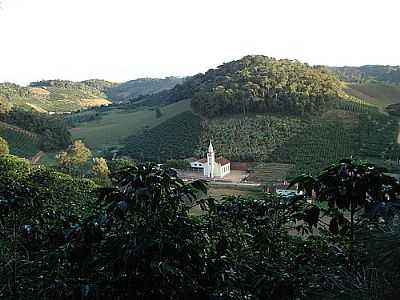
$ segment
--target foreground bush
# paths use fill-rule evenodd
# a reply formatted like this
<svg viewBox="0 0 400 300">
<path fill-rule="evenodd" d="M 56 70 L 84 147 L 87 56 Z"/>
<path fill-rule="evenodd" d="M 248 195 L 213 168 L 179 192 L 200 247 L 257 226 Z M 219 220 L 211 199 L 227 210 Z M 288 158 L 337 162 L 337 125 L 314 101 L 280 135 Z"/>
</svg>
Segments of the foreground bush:
<svg viewBox="0 0 400 300">
<path fill-rule="evenodd" d="M 311 193 L 317 191 L 316 204 L 308 203 L 305 197 L 281 198 L 271 194 L 266 194 L 256 199 L 245 197 L 228 197 L 220 202 L 210 199 L 198 199 L 206 190 L 206 184 L 200 180 L 186 185 L 177 176 L 175 171 L 148 164 L 126 167 L 111 176 L 112 187 L 98 189 L 98 204 L 86 200 L 79 204 L 71 194 L 65 199 L 65 191 L 60 193 L 61 182 L 68 186 L 77 184 L 73 179 L 43 186 L 40 182 L 54 182 L 54 174 L 47 170 L 34 170 L 25 162 L 8 157 L 0 161 L 0 170 L 5 170 L 0 177 L 0 216 L 1 224 L 0 297 L 7 299 L 388 299 L 396 294 L 396 266 L 378 268 L 376 263 L 380 256 L 372 251 L 378 247 L 386 249 L 399 244 L 395 234 L 384 242 L 378 228 L 388 228 L 389 219 L 379 215 L 382 225 L 377 225 L 375 217 L 369 218 L 362 202 L 397 204 L 398 183 L 373 166 L 344 161 L 328 169 L 318 178 L 304 177 L 298 179 L 299 188 Z M 191 208 L 198 205 L 204 212 L 199 216 L 190 215 Z M 85 212 L 81 214 L 72 207 L 84 204 Z M 352 214 L 353 204 L 365 211 Z M 393 261 L 396 253 L 390 252 L 384 257 Z M 373 178 L 374 185 L 361 185 Z M 84 199 L 85 195 L 75 191 L 79 198 Z M 91 192 L 91 185 L 82 189 Z M 23 175 L 37 173 L 36 177 Z M 328 207 L 319 204 L 328 201 Z M 329 182 L 342 184 L 329 186 Z"/>
</svg>

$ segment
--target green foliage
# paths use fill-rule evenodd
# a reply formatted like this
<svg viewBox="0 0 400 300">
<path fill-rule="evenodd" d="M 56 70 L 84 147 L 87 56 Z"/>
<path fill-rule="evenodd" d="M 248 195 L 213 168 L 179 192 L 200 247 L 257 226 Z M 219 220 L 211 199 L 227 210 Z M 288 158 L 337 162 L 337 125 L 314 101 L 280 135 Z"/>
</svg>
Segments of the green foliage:
<svg viewBox="0 0 400 300">
<path fill-rule="evenodd" d="M 365 159 L 383 160 L 386 152 L 393 143 L 395 139 L 395 135 L 397 131 L 397 122 L 393 119 L 379 113 L 371 114 L 358 114 L 337 111 L 329 115 L 325 114 L 320 118 L 313 121 L 309 127 L 305 127 L 303 131 L 289 139 L 284 145 L 274 151 L 271 157 L 273 161 L 295 164 L 295 169 L 292 170 L 291 176 L 296 176 L 305 173 L 309 173 L 314 174 L 324 166 L 338 160 L 342 157 L 348 157 L 352 156 L 356 158 Z"/>
<path fill-rule="evenodd" d="M 4 138 L 0 137 L 0 155 L 7 154 L 9 154 L 9 147 L 8 143 Z"/>
<path fill-rule="evenodd" d="M 25 87 L 10 83 L 0 83 L 0 101 L 1 105 L 0 111 L 7 110 L 11 108 L 18 109 L 32 110 L 40 112 L 69 112 L 79 110 L 91 106 L 96 106 L 105 105 L 110 102 L 103 98 L 107 97 L 102 90 L 98 90 L 96 86 L 101 84 L 90 81 L 86 84 L 83 82 L 77 82 L 58 80 L 48 80 L 46 81 L 34 82 L 29 86 Z"/>
<path fill-rule="evenodd" d="M 23 98 L 31 96 L 30 90 L 28 88 L 19 86 L 19 85 L 12 83 L 0 83 L 0 98 L 8 101 L 8 103 L 12 101 L 14 97 L 19 97 Z"/>
<path fill-rule="evenodd" d="M 325 105 L 343 94 L 340 82 L 331 74 L 320 67 L 313 67 L 296 61 L 275 59 L 264 56 L 247 56 L 241 59 L 224 64 L 216 69 L 212 69 L 203 74 L 199 74 L 188 79 L 183 83 L 168 91 L 145 98 L 147 104 L 157 102 L 173 102 L 185 99 L 192 98 L 192 107 L 206 117 L 211 117 L 238 113 L 245 114 L 250 113 L 277 112 L 294 115 L 317 112 L 323 109 Z"/>
<path fill-rule="evenodd" d="M 90 79 L 88 80 L 82 81 L 81 83 L 85 85 L 95 89 L 95 90 L 100 91 L 104 93 L 108 93 L 106 92 L 111 88 L 115 87 L 119 84 L 113 82 L 105 81 L 107 80 L 97 79 Z"/>
<path fill-rule="evenodd" d="M 95 158 L 91 169 L 91 173 L 94 178 L 100 183 L 106 183 L 108 180 L 108 176 L 110 175 L 110 171 L 107 164 L 106 160 L 104 158 L 100 157 L 101 158 Z"/>
<path fill-rule="evenodd" d="M 173 160 L 167 160 L 163 165 L 163 167 L 170 168 L 179 169 L 181 170 L 190 169 L 190 163 L 186 160 L 177 160 L 171 159 Z"/>
<path fill-rule="evenodd" d="M 60 169 L 67 172 L 71 174 L 79 174 L 83 175 L 85 172 L 85 168 L 88 162 L 92 155 L 90 149 L 88 149 L 82 141 L 78 140 L 69 146 L 67 150 L 62 152 L 58 154 L 56 158 L 58 162 Z"/>
<path fill-rule="evenodd" d="M 104 96 L 95 86 L 94 82 L 89 81 L 89 84 L 85 84 L 84 82 L 76 82 L 65 80 L 44 80 L 42 81 L 34 82 L 30 83 L 30 87 L 45 87 L 49 89 L 50 90 L 56 88 L 57 88 L 74 91 L 81 91 L 89 93 L 87 94 L 89 95 L 97 97 L 102 97 Z M 75 94 L 79 96 L 79 93 Z"/>
<path fill-rule="evenodd" d="M 191 156 L 199 142 L 200 132 L 200 118 L 192 113 L 188 111 L 176 116 L 155 127 L 145 131 L 141 134 L 134 136 L 128 137 L 125 143 L 125 147 L 121 151 L 121 153 L 142 161 L 153 161 L 162 162 L 171 159 L 183 159 Z"/>
<path fill-rule="evenodd" d="M 43 288 L 58 276 L 63 269 L 57 268 L 58 246 L 65 244 L 66 230 L 81 221 L 95 202 L 96 196 L 94 192 L 95 186 L 92 182 L 73 179 L 69 176 L 43 168 L 32 167 L 27 161 L 11 156 L 0 156 L 0 218 L 1 222 L 0 231 L 0 297 L 6 299 L 40 299 Z"/>
<path fill-rule="evenodd" d="M 66 126 L 61 118 L 56 116 L 50 116 L 46 114 L 21 110 L 12 110 L 6 113 L 0 113 L 0 121 L 17 126 L 26 131 L 32 132 L 40 137 L 40 148 L 44 150 L 56 150 L 66 148 L 71 142 L 71 136 Z"/>
<path fill-rule="evenodd" d="M 211 120 L 202 121 L 201 141 L 196 152 L 197 156 L 202 157 L 207 151 L 208 141 L 211 139 L 219 154 L 233 161 L 264 161 L 269 159 L 272 151 L 284 143 L 294 135 L 301 131 L 303 127 L 307 125 L 306 121 L 293 117 L 266 115 L 254 115 L 254 116 L 223 118 L 215 118 Z"/>
<path fill-rule="evenodd" d="M 155 111 L 156 113 L 156 118 L 160 118 L 162 115 L 162 114 L 161 110 L 158 106 Z"/>
<path fill-rule="evenodd" d="M 136 163 L 134 161 L 125 159 L 111 159 L 113 160 L 108 160 L 108 162 L 107 163 L 111 174 L 113 174 L 117 173 L 123 169 L 128 167 L 132 167 L 135 166 Z"/>
<path fill-rule="evenodd" d="M 396 84 L 380 83 L 364 83 L 360 84 L 356 83 L 350 83 L 352 84 L 347 84 L 345 89 L 346 93 L 352 96 L 359 98 L 368 103 L 377 107 L 383 112 L 388 105 L 398 103 L 400 100 L 400 85 Z"/>
<path fill-rule="evenodd" d="M 40 150 L 41 142 L 41 137 L 38 135 L 15 126 L 0 122 L 0 136 L 4 137 L 7 140 L 11 154 L 20 156 L 21 157 L 30 158 L 36 154 Z"/>
<path fill-rule="evenodd" d="M 159 168 L 156 164 L 141 164 L 124 168 L 112 176 L 113 187 L 101 188 L 98 202 L 93 197 L 94 185 L 91 181 L 78 180 L 51 170 L 33 167 L 27 161 L 3 155 L 0 159 L 0 249 L 0 297 L 7 299 L 101 300 L 110 299 L 149 299 L 172 300 L 195 299 L 257 300 L 328 299 L 363 299 L 388 300 L 399 291 L 395 280 L 388 280 L 397 268 L 379 270 L 374 263 L 373 243 L 367 247 L 362 243 L 354 247 L 348 231 L 343 229 L 352 221 L 344 222 L 354 207 L 366 208 L 375 203 L 394 203 L 399 192 L 399 185 L 394 179 L 383 174 L 384 170 L 369 164 L 360 164 L 347 160 L 329 168 L 316 178 L 306 176 L 298 179 L 299 188 L 307 192 L 316 191 L 318 200 L 329 202 L 328 209 L 307 202 L 304 197 L 282 198 L 272 194 L 261 194 L 257 198 L 227 197 L 220 202 L 210 199 L 198 200 L 197 195 L 207 193 L 207 187 L 202 180 L 187 184 L 178 178 L 175 170 Z M 371 223 L 354 228 L 373 239 Z M 398 240 L 394 237 L 387 243 L 380 241 L 379 245 L 386 251 L 390 245 L 397 246 Z M 199 216 L 191 216 L 190 209 L 198 205 L 204 212 Z M 330 213 L 331 220 L 321 217 L 324 212 Z"/>
<path fill-rule="evenodd" d="M 74 139 L 81 139 L 92 149 L 96 149 L 103 150 L 111 148 L 117 148 L 123 145 L 126 138 L 133 135 L 141 134 L 145 129 L 149 129 L 155 127 L 172 118 L 186 111 L 190 111 L 190 101 L 182 101 L 168 105 L 162 107 L 162 116 L 157 119 L 153 108 L 143 107 L 135 110 L 118 108 L 114 109 L 110 109 L 104 112 L 99 112 L 100 116 L 86 122 L 81 122 L 71 129 L 71 133 Z M 83 113 L 73 114 L 67 117 L 75 119 L 90 114 L 94 112 L 81 112 Z"/>
</svg>

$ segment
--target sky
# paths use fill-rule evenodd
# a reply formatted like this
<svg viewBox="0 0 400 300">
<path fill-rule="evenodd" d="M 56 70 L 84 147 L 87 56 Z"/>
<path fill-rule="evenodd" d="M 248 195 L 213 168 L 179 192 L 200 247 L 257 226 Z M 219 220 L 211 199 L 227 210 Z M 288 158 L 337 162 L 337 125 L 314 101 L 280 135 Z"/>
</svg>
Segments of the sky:
<svg viewBox="0 0 400 300">
<path fill-rule="evenodd" d="M 348 65 L 381 64 L 400 65 L 400 40 L 399 36 L 400 20 L 400 0 L 212 0 L 0 0 L 0 82 L 7 81 L 23 84 L 44 79 L 58 79 L 81 80 L 97 78 L 118 82 L 144 77 L 188 76 L 214 68 L 223 63 L 252 54 L 260 54 L 274 57 L 295 59 L 312 64 L 337 65 Z"/>
</svg>

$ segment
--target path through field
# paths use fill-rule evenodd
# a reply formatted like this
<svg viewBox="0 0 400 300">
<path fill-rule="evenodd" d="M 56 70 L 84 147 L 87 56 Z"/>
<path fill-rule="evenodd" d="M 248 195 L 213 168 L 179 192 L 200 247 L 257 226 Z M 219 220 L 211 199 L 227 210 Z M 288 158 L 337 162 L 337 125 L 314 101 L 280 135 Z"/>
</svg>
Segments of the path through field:
<svg viewBox="0 0 400 300">
<path fill-rule="evenodd" d="M 41 151 L 40 151 L 34 155 L 31 159 L 32 164 L 35 164 L 39 162 L 41 158 L 45 155 L 45 152 Z"/>
</svg>

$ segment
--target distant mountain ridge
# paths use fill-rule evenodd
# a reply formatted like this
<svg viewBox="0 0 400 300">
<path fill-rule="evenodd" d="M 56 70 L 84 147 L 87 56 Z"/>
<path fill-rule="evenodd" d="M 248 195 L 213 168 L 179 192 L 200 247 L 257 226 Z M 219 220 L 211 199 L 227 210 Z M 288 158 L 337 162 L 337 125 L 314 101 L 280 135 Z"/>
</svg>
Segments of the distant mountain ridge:
<svg viewBox="0 0 400 300">
<path fill-rule="evenodd" d="M 131 101 L 137 97 L 152 94 L 172 88 L 176 85 L 183 82 L 183 78 L 172 77 L 168 77 L 163 79 L 153 78 L 146 78 L 133 80 L 121 83 L 116 83 L 100 79 L 91 79 L 79 82 L 66 80 L 45 80 L 32 82 L 27 86 L 23 86 L 13 83 L 0 83 L 0 110 L 8 110 L 13 107 L 20 108 L 42 112 L 70 112 L 79 110 L 94 106 L 108 105 L 112 102 L 124 102 Z"/>
<path fill-rule="evenodd" d="M 400 84 L 400 66 L 378 65 L 363 65 L 365 66 L 355 67 L 348 66 L 340 67 L 327 67 L 327 69 L 335 73 L 338 78 L 339 79 L 346 82 L 358 83 L 377 82 L 381 82 L 395 84 Z"/>
<path fill-rule="evenodd" d="M 181 84 L 184 80 L 183 78 L 175 77 L 167 77 L 162 79 L 160 78 L 141 78 L 121 83 L 110 87 L 105 90 L 105 92 L 110 100 L 114 102 L 124 102 L 132 100 L 141 96 L 149 95 L 158 93 L 162 91 L 167 90 L 174 88 L 177 84 Z"/>
</svg>

